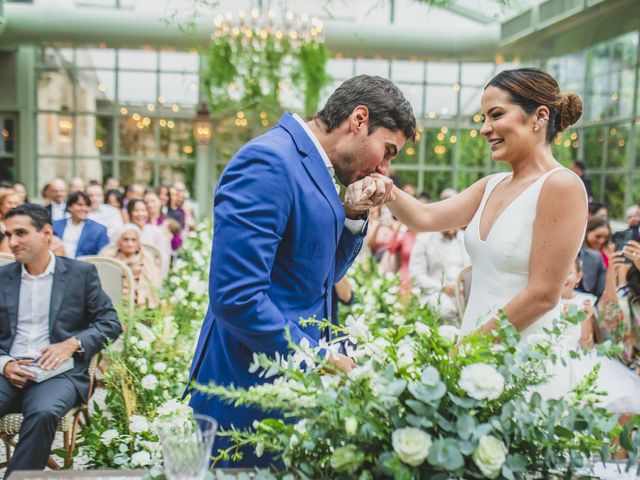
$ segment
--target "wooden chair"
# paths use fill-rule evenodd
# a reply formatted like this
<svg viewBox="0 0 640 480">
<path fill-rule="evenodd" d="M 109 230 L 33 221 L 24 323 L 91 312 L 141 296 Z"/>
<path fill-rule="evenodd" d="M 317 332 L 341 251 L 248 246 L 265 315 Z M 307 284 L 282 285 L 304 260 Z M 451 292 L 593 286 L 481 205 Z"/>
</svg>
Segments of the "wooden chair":
<svg viewBox="0 0 640 480">
<path fill-rule="evenodd" d="M 463 268 L 458 275 L 456 285 L 456 301 L 460 317 L 461 319 L 463 314 L 470 295 L 472 274 L 472 266 L 468 266 Z"/>
<path fill-rule="evenodd" d="M 88 407 L 90 399 L 95 387 L 95 375 L 98 359 L 98 353 L 91 358 L 88 369 L 90 382 L 89 394 L 87 401 L 71 409 L 58 421 L 57 430 L 63 433 L 63 447 L 67 454 L 64 460 L 65 469 L 71 466 L 73 462 L 73 458 L 72 453 L 76 446 L 77 436 L 81 424 L 88 425 L 90 418 Z M 0 439 L 5 443 L 6 460 L 0 463 L 0 468 L 5 468 L 11 459 L 11 449 L 16 446 L 15 436 L 19 433 L 23 420 L 23 415 L 18 413 L 13 413 L 0 417 Z M 50 456 L 47 465 L 53 469 L 59 469 L 60 467 L 56 461 Z"/>
<path fill-rule="evenodd" d="M 0 266 L 2 266 L 15 262 L 15 258 L 11 253 L 1 252 L 0 253 Z"/>
</svg>

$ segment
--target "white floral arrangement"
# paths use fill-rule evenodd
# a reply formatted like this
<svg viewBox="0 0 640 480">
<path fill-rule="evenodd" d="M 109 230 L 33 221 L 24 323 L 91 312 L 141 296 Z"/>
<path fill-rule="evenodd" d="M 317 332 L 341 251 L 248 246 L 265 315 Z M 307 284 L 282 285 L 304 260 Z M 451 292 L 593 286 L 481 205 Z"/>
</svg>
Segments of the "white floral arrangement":
<svg viewBox="0 0 640 480">
<path fill-rule="evenodd" d="M 74 468 L 149 469 L 154 476 L 162 473 L 162 453 L 156 430 L 158 423 L 183 419 L 192 414 L 190 407 L 181 400 L 187 381 L 191 361 L 208 301 L 208 261 L 211 245 L 211 222 L 203 222 L 188 237 L 166 283 L 163 295 L 164 301 L 160 308 L 136 311 L 132 319 L 121 314 L 124 330 L 120 340 L 105 352 L 106 369 L 105 380 L 106 398 L 103 406 L 95 405 L 90 423 L 81 430 L 79 446 L 74 459 Z"/>
<path fill-rule="evenodd" d="M 567 398 L 545 401 L 535 390 L 548 379 L 544 368 L 554 357 L 553 343 L 569 322 L 579 322 L 579 317 L 558 322 L 547 334 L 547 338 L 533 345 L 522 342 L 514 327 L 503 318 L 493 335 L 474 334 L 463 338 L 455 327 L 442 324 L 436 314 L 416 301 L 407 306 L 399 305 L 393 292 L 393 304 L 384 306 L 387 315 L 381 316 L 379 303 L 392 300 L 381 294 L 359 297 L 368 304 L 350 308 L 361 316 L 345 318 L 344 327 L 332 327 L 336 341 L 321 348 L 337 349 L 340 341 L 357 366 L 346 375 L 326 367 L 325 357 L 305 343 L 291 346 L 293 353 L 287 357 L 256 354 L 251 369 L 271 382 L 244 389 L 211 385 L 197 387 L 232 404 L 263 408 L 272 418 L 254 422 L 253 429 L 220 431 L 219 435 L 230 437 L 232 447 L 215 452 L 217 459 L 240 459 L 246 450 L 273 457 L 272 478 L 329 479 L 366 479 L 381 478 L 445 480 L 483 478 L 495 479 L 566 478 L 596 459 L 605 459 L 622 444 L 634 460 L 640 441 L 632 436 L 632 427 L 621 429 L 617 417 L 598 407 L 594 370 Z M 394 277 L 380 277 L 372 280 L 355 279 L 359 285 L 378 283 L 380 287 L 394 283 Z M 360 275 L 375 275 L 372 271 L 360 270 Z M 314 322 L 323 327 L 329 328 L 328 322 Z"/>
</svg>

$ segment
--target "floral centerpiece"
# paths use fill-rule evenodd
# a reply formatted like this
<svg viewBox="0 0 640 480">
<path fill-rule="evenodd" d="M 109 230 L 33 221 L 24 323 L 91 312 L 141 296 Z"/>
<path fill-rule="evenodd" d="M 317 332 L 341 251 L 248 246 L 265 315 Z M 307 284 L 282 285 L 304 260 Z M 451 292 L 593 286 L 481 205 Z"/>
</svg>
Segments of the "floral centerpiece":
<svg viewBox="0 0 640 480">
<path fill-rule="evenodd" d="M 328 370 L 322 351 L 304 344 L 292 346 L 292 356 L 271 358 L 263 354 L 255 355 L 252 369 L 273 382 L 244 389 L 211 385 L 198 387 L 237 405 L 257 406 L 279 414 L 256 423 L 249 431 L 229 430 L 220 434 L 230 437 L 235 446 L 217 453 L 217 459 L 242 457 L 242 448 L 253 448 L 258 456 L 268 452 L 281 467 L 281 475 L 292 474 L 297 478 L 366 479 L 390 477 L 400 479 L 501 478 L 505 479 L 560 476 L 568 478 L 593 458 L 607 458 L 615 443 L 610 440 L 618 436 L 633 459 L 639 443 L 630 433 L 633 423 L 622 430 L 617 417 L 598 407 L 594 386 L 597 370 L 586 377 L 583 383 L 564 399 L 544 400 L 535 388 L 547 381 L 545 366 L 555 358 L 554 343 L 568 321 L 581 321 L 581 317 L 558 322 L 548 333 L 548 338 L 534 345 L 521 342 L 515 328 L 503 318 L 495 332 L 487 336 L 476 334 L 460 338 L 456 327 L 440 324 L 436 314 L 414 302 L 401 316 L 395 306 L 391 316 L 348 317 L 343 328 L 332 327 L 339 337 L 335 343 L 321 345 L 325 349 L 338 349 L 338 341 L 346 341 L 346 349 L 358 366 L 347 374 Z M 377 312 L 376 299 L 366 299 Z M 380 298 L 388 307 L 391 299 Z"/>
</svg>

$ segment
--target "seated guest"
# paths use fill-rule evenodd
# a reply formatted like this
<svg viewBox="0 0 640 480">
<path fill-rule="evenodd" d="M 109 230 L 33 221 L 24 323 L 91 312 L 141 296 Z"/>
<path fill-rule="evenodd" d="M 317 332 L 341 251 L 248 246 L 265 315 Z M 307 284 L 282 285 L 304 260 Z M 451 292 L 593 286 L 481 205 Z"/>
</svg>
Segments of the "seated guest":
<svg viewBox="0 0 640 480">
<path fill-rule="evenodd" d="M 589 215 L 589 219 L 596 217 L 601 217 L 608 220 L 608 211 L 607 207 L 603 203 L 597 202 L 590 202 L 588 206 Z"/>
<path fill-rule="evenodd" d="M 102 289 L 95 267 L 91 264 L 54 256 L 48 249 L 53 234 L 49 216 L 44 207 L 27 204 L 15 208 L 7 214 L 7 233 L 12 251 L 18 261 L 0 268 L 0 407 L 0 416 L 12 413 L 22 413 L 24 418 L 19 434 L 19 440 L 7 468 L 5 479 L 15 470 L 43 470 L 47 463 L 58 421 L 72 407 L 87 400 L 89 385 L 88 365 L 92 356 L 104 348 L 105 344 L 116 339 L 121 332 L 121 327 L 111 301 Z M 33 382 L 34 374 L 23 367 L 34 362 L 44 370 L 54 369 L 73 356 L 74 368 L 39 383 Z"/>
<path fill-rule="evenodd" d="M 116 190 L 120 191 L 120 184 L 119 180 L 113 177 L 109 177 L 105 182 L 104 187 L 104 191 Z"/>
<path fill-rule="evenodd" d="M 87 194 L 83 192 L 75 192 L 69 195 L 67 203 L 67 209 L 71 216 L 69 219 L 58 220 L 53 222 L 53 228 L 54 234 L 62 240 L 67 257 L 73 258 L 90 255 L 96 255 L 108 242 L 107 230 L 105 226 L 99 224 L 92 220 L 88 219 L 91 202 Z"/>
<path fill-rule="evenodd" d="M 411 253 L 409 268 L 413 287 L 419 289 L 421 302 L 427 304 L 437 310 L 445 320 L 454 322 L 458 320 L 460 314 L 455 297 L 458 274 L 469 262 L 464 243 L 462 230 L 453 229 L 441 232 L 426 232 L 418 234 Z"/>
<path fill-rule="evenodd" d="M 28 193 L 27 189 L 25 185 L 19 182 L 17 182 L 13 184 L 13 189 L 18 195 L 20 200 L 19 204 L 21 205 L 25 203 L 29 203 Z"/>
<path fill-rule="evenodd" d="M 156 188 L 156 193 L 162 204 L 162 214 L 165 216 L 168 210 L 170 196 L 169 187 L 166 185 L 161 185 Z"/>
<path fill-rule="evenodd" d="M 628 228 L 612 235 L 612 241 L 617 244 L 621 243 L 625 243 L 631 240 L 637 240 L 640 235 L 640 207 L 637 205 L 633 205 L 626 210 L 626 217 Z"/>
<path fill-rule="evenodd" d="M 18 195 L 13 189 L 4 189 L 0 194 L 0 252 L 10 252 L 8 241 L 5 235 L 6 228 L 4 221 L 5 217 L 10 210 L 20 204 L 20 200 Z"/>
<path fill-rule="evenodd" d="M 49 183 L 48 198 L 51 201 L 45 206 L 53 222 L 54 221 L 69 217 L 66 209 L 67 195 L 67 188 L 65 183 L 61 178 L 56 178 Z"/>
<path fill-rule="evenodd" d="M 148 223 L 159 226 L 163 224 L 166 218 L 162 211 L 163 206 L 161 201 L 157 194 L 154 191 L 150 190 L 145 193 L 144 197 L 144 201 L 146 205 L 149 214 L 149 218 Z"/>
<path fill-rule="evenodd" d="M 610 229 L 607 220 L 601 217 L 593 217 L 588 221 L 585 236 L 584 242 L 579 252 L 578 257 L 582 265 L 583 276 L 577 288 L 578 291 L 592 294 L 599 298 L 604 292 L 607 273 L 608 257 L 605 253 L 605 248 L 609 242 Z"/>
<path fill-rule="evenodd" d="M 72 192 L 85 192 L 86 188 L 85 187 L 85 183 L 83 179 L 79 177 L 75 177 L 70 180 L 69 185 L 69 190 Z"/>
<path fill-rule="evenodd" d="M 589 248 L 600 253 L 606 267 L 608 268 L 609 262 L 609 258 L 605 248 L 609 245 L 611 234 L 611 229 L 606 218 L 599 216 L 595 216 L 588 221 L 584 241 L 584 245 Z"/>
<path fill-rule="evenodd" d="M 105 203 L 115 208 L 119 211 L 122 218 L 122 223 L 128 223 L 128 216 L 124 208 L 124 199 L 123 194 L 118 190 L 116 189 L 106 190 L 105 199 Z"/>
<path fill-rule="evenodd" d="M 100 252 L 101 256 L 116 259 L 123 262 L 131 269 L 134 279 L 133 289 L 135 305 L 139 307 L 146 307 L 153 308 L 158 306 L 159 302 L 157 294 L 161 287 L 160 269 L 157 265 L 153 254 L 143 247 L 141 240 L 142 233 L 135 224 L 125 224 L 115 233 L 110 244 Z M 129 293 L 131 286 L 125 285 L 125 292 Z"/>
<path fill-rule="evenodd" d="M 148 244 L 157 248 L 160 253 L 161 259 L 160 267 L 162 279 L 166 278 L 168 273 L 171 256 L 171 246 L 169 233 L 161 227 L 148 223 L 149 217 L 149 213 L 144 200 L 134 199 L 129 202 L 127 209 L 131 222 L 141 230 L 141 239 L 143 244 Z"/>
<path fill-rule="evenodd" d="M 123 225 L 123 219 L 119 209 L 105 203 L 104 192 L 101 186 L 97 184 L 88 185 L 86 192 L 91 202 L 91 209 L 88 215 L 88 218 L 106 227 L 108 236 L 110 239 L 114 232 Z"/>
</svg>

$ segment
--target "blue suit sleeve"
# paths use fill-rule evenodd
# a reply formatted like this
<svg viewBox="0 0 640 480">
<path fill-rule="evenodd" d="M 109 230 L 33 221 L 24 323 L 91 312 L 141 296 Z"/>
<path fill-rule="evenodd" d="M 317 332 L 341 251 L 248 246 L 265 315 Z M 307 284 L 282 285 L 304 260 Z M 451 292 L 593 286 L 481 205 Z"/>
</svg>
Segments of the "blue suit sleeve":
<svg viewBox="0 0 640 480">
<path fill-rule="evenodd" d="M 222 177 L 215 196 L 214 207 L 214 233 L 210 274 L 210 299 L 215 321 L 220 323 L 250 351 L 272 353 L 277 352 L 286 353 L 289 349 L 286 333 L 287 328 L 294 343 L 298 343 L 305 337 L 313 347 L 318 344 L 291 319 L 286 318 L 269 297 L 270 279 L 277 252 L 287 225 L 293 203 L 292 181 L 282 160 L 269 151 L 259 151 L 254 147 L 250 147 L 241 152 L 231 161 Z"/>
<path fill-rule="evenodd" d="M 97 245 L 96 253 L 101 251 L 103 247 L 105 247 L 109 242 L 107 234 L 107 229 L 103 225 L 97 224 L 97 227 L 100 227 L 98 236 L 97 241 Z"/>
</svg>

